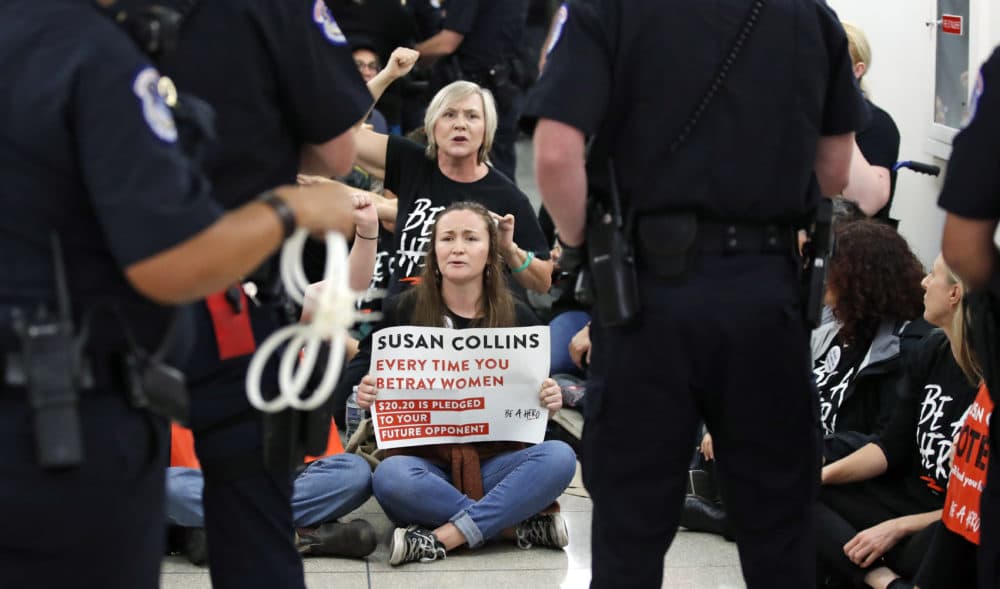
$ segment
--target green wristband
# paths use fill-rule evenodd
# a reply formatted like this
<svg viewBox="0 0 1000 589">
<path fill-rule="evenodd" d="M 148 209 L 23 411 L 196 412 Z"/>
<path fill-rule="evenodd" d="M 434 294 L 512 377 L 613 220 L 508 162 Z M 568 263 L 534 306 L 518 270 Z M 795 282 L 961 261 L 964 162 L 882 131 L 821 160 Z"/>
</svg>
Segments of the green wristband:
<svg viewBox="0 0 1000 589">
<path fill-rule="evenodd" d="M 533 251 L 528 251 L 525 259 L 523 263 L 517 268 L 511 268 L 512 273 L 516 274 L 525 271 L 528 267 L 534 258 L 535 254 Z"/>
</svg>

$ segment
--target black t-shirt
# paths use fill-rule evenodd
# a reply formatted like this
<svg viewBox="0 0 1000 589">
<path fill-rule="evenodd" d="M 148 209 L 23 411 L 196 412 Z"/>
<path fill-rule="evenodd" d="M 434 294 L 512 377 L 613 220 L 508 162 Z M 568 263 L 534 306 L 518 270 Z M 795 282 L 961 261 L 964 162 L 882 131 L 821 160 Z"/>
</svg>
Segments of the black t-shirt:
<svg viewBox="0 0 1000 589">
<path fill-rule="evenodd" d="M 671 155 L 670 146 L 702 99 L 750 11 L 751 2 L 704 3 L 681 0 L 598 0 L 571 3 L 559 13 L 559 28 L 544 70 L 527 98 L 525 116 L 560 121 L 589 135 L 606 132 L 615 162 L 623 202 L 634 211 L 699 210 L 713 217 L 746 221 L 796 219 L 814 207 L 819 195 L 813 172 L 818 137 L 856 131 L 866 122 L 867 110 L 852 73 L 845 34 L 835 14 L 822 1 L 778 0 L 767 3 L 766 16 L 760 18 L 718 93 L 684 144 Z M 642 60 L 654 60 L 655 68 Z"/>
<path fill-rule="evenodd" d="M 387 149 L 385 187 L 397 194 L 398 198 L 392 279 L 390 283 L 390 293 L 397 293 L 421 273 L 425 253 L 429 245 L 431 230 L 438 214 L 452 203 L 462 201 L 476 201 L 498 215 L 513 214 L 515 218 L 514 241 L 524 251 L 534 251 L 537 258 L 548 260 L 550 253 L 529 200 L 516 186 L 502 174 L 491 168 L 485 177 L 475 182 L 464 183 L 451 180 L 441 172 L 436 162 L 426 157 L 424 147 L 403 138 L 389 136 Z M 509 282 L 516 295 L 523 296 L 524 290 L 511 278 Z"/>
<path fill-rule="evenodd" d="M 966 127 L 955 136 L 946 176 L 938 204 L 947 211 L 966 218 L 987 220 L 1000 218 L 1000 48 L 998 48 L 982 67 L 974 92 L 972 117 Z"/>
<path fill-rule="evenodd" d="M 160 76 L 125 34 L 91 3 L 74 0 L 14 0 L 0 3 L 0 92 L 4 99 L 0 119 L 0 241 L 0 341 L 5 335 L 9 306 L 55 300 L 55 292 L 50 233 L 59 231 L 73 310 L 79 315 L 98 300 L 115 305 L 123 312 L 139 343 L 148 347 L 158 344 L 171 312 L 138 294 L 124 277 L 125 267 L 179 244 L 214 223 L 222 213 L 197 170 L 179 149 L 173 116 L 155 89 Z M 93 332 L 105 332 L 103 324 L 93 326 Z M 120 328 L 112 327 L 115 338 L 121 338 Z"/>
<path fill-rule="evenodd" d="M 485 70 L 501 62 L 502 58 L 513 56 L 523 33 L 526 21 L 529 0 L 461 0 L 449 2 L 442 7 L 443 18 L 441 28 L 463 34 L 464 38 L 456 53 L 463 70 L 467 73 Z"/>
<path fill-rule="evenodd" d="M 825 434 L 829 435 L 835 433 L 838 411 L 867 353 L 868 347 L 854 344 L 845 344 L 839 333 L 834 337 L 826 351 L 814 362 L 813 371 L 819 396 L 820 408 L 820 422 Z"/>
<path fill-rule="evenodd" d="M 903 477 L 903 491 L 913 499 L 925 502 L 929 509 L 941 508 L 950 472 L 950 453 L 966 411 L 976 397 L 977 388 L 969 384 L 954 358 L 949 341 L 943 332 L 937 331 L 926 337 L 907 370 L 899 402 L 888 425 L 878 441 L 887 459 L 889 476 Z"/>
<path fill-rule="evenodd" d="M 345 37 L 323 0 L 217 0 L 201 3 L 184 24 L 176 51 L 164 63 L 165 73 L 173 77 L 178 87 L 209 102 L 216 111 L 217 143 L 210 152 L 205 168 L 213 183 L 213 196 L 228 209 L 244 204 L 264 190 L 283 184 L 293 184 L 300 168 L 301 150 L 305 144 L 323 144 L 348 130 L 365 115 L 373 100 L 355 65 Z"/>
<path fill-rule="evenodd" d="M 859 149 L 870 165 L 884 167 L 890 171 L 890 199 L 886 206 L 876 213 L 875 218 L 888 219 L 896 182 L 896 173 L 892 169 L 898 159 L 900 140 L 900 136 L 897 126 L 889 114 L 885 111 L 866 99 L 870 114 L 869 123 L 856 134 L 856 141 Z"/>
</svg>

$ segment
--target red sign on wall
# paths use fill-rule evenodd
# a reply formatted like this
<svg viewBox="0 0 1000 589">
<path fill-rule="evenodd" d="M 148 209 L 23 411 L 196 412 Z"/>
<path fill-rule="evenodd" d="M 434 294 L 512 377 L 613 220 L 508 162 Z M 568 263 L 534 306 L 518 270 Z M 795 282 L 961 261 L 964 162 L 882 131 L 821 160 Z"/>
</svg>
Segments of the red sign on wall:
<svg viewBox="0 0 1000 589">
<path fill-rule="evenodd" d="M 943 33 L 961 36 L 963 33 L 963 17 L 958 15 L 950 15 L 946 14 L 942 16 L 941 29 Z"/>
</svg>

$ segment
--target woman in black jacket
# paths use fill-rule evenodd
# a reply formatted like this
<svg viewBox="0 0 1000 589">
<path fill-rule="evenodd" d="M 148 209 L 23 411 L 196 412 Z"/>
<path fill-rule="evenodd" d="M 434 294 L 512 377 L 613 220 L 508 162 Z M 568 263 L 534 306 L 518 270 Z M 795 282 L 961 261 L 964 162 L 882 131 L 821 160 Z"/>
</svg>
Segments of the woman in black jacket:
<svg viewBox="0 0 1000 589">
<path fill-rule="evenodd" d="M 905 240 L 883 223 L 863 219 L 837 225 L 835 231 L 837 247 L 829 268 L 825 301 L 833 318 L 814 330 L 812 336 L 813 368 L 819 400 L 825 463 L 836 460 L 865 445 L 884 429 L 895 405 L 897 385 L 907 356 L 929 329 L 924 321 L 916 321 L 924 310 L 920 285 L 923 268 Z"/>
</svg>

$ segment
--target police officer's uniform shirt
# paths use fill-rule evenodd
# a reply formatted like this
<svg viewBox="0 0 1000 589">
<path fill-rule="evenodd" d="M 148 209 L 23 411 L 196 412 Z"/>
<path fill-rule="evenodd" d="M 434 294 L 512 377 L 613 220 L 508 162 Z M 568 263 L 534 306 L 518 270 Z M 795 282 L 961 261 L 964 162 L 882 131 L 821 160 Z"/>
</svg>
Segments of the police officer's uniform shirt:
<svg viewBox="0 0 1000 589">
<path fill-rule="evenodd" d="M 857 133 L 856 140 L 859 149 L 870 165 L 884 167 L 890 171 L 890 202 L 882 209 L 876 213 L 875 217 L 885 219 L 889 217 L 892 196 L 895 189 L 897 173 L 892 169 L 898 159 L 900 140 L 900 135 L 896 124 L 888 113 L 870 101 L 865 100 L 870 112 L 870 122 Z"/>
<path fill-rule="evenodd" d="M 514 241 L 524 251 L 534 251 L 537 258 L 548 260 L 550 253 L 529 200 L 511 181 L 491 167 L 486 176 L 474 182 L 465 183 L 453 181 L 441 172 L 436 161 L 427 158 L 424 147 L 403 138 L 389 136 L 387 149 L 385 187 L 398 195 L 393 268 L 390 292 L 397 293 L 421 273 L 425 252 L 430 244 L 431 230 L 438 215 L 452 203 L 462 201 L 476 201 L 498 215 L 512 214 L 515 218 Z M 523 296 L 523 288 L 513 280 L 508 280 L 516 294 Z"/>
<path fill-rule="evenodd" d="M 62 240 L 73 306 L 78 313 L 99 298 L 113 298 L 127 314 L 138 313 L 143 320 L 132 322 L 139 338 L 156 340 L 166 314 L 135 292 L 124 278 L 123 269 L 180 243 L 211 225 L 222 214 L 198 174 L 179 149 L 173 117 L 155 90 L 160 76 L 128 38 L 90 3 L 76 0 L 11 0 L 0 5 L 0 93 L 5 105 L 0 111 L 0 208 L 0 222 L 0 305 L 52 298 L 54 281 L 48 232 L 56 228 Z"/>
<path fill-rule="evenodd" d="M 925 338 L 907 370 L 899 401 L 888 424 L 877 442 L 885 454 L 890 476 L 903 476 L 901 491 L 914 500 L 923 502 L 928 510 L 940 509 L 950 473 L 950 459 L 953 442 L 957 437 L 967 409 L 976 397 L 977 389 L 968 382 L 954 358 L 949 341 L 942 331 L 937 330 Z"/>
<path fill-rule="evenodd" d="M 941 207 L 952 213 L 971 219 L 1000 219 L 1000 49 L 997 49 L 982 67 L 973 94 L 973 111 L 971 121 L 954 138 L 953 149 L 939 203 Z"/>
<path fill-rule="evenodd" d="M 457 52 L 461 64 L 466 73 L 485 70 L 500 63 L 502 59 L 513 56 L 521 39 L 526 21 L 528 8 L 528 0 L 463 0 L 448 2 L 442 7 L 442 29 L 454 31 L 465 36 Z"/>
<path fill-rule="evenodd" d="M 795 218 L 810 210 L 819 196 L 813 173 L 818 136 L 854 132 L 866 122 L 867 110 L 852 73 L 846 37 L 836 16 L 822 1 L 780 0 L 768 2 L 721 89 L 686 142 L 671 156 L 668 148 L 704 95 L 743 24 L 753 2 L 746 0 L 735 10 L 718 4 L 672 0 L 627 3 L 620 0 L 578 0 L 565 3 L 558 13 L 546 67 L 528 95 L 525 117 L 556 120 L 592 136 L 607 124 L 623 201 L 635 197 L 637 211 L 699 209 L 711 216 L 744 221 Z M 663 30 L 663 35 L 639 35 L 642 30 Z"/>
<path fill-rule="evenodd" d="M 177 51 L 164 65 L 165 73 L 173 76 L 178 87 L 209 102 L 216 111 L 216 127 L 219 138 L 205 169 L 214 183 L 213 194 L 227 209 L 239 206 L 270 187 L 294 182 L 299 168 L 303 144 L 323 144 L 348 130 L 364 116 L 373 100 L 357 69 L 344 34 L 322 0 L 216 0 L 200 3 L 183 27 Z"/>
</svg>

